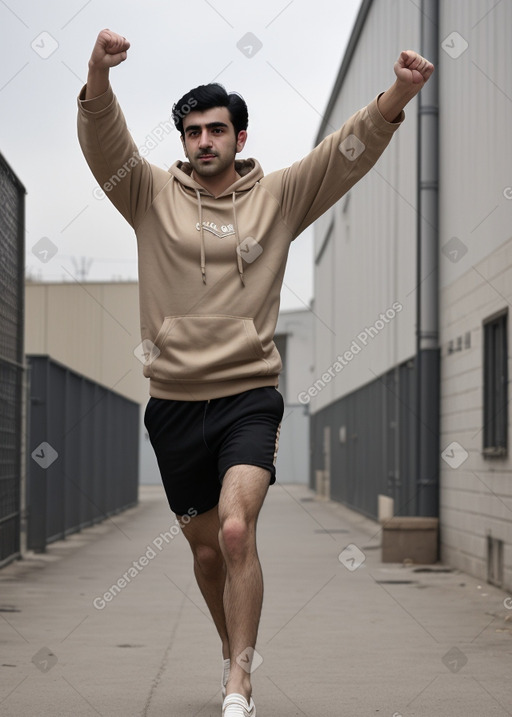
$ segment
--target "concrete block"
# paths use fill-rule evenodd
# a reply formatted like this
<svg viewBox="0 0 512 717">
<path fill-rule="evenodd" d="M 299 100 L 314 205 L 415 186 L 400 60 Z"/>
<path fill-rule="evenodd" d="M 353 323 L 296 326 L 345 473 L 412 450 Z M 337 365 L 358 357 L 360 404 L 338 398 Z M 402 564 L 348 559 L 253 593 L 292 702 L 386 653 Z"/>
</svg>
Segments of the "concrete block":
<svg viewBox="0 0 512 717">
<path fill-rule="evenodd" d="M 438 562 L 438 518 L 409 516 L 405 517 L 396 516 L 382 522 L 383 531 L 382 540 L 382 562 L 402 562 L 408 559 L 417 564 L 432 564 Z"/>
</svg>

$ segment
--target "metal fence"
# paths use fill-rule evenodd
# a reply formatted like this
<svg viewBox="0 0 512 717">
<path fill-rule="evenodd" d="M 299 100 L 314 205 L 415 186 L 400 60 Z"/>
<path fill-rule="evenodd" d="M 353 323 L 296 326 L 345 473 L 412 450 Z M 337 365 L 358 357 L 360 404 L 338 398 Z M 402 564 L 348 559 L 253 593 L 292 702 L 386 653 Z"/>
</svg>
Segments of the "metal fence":
<svg viewBox="0 0 512 717">
<path fill-rule="evenodd" d="M 311 417 L 311 460 L 310 487 L 318 490 L 321 483 L 325 483 L 325 495 L 350 507 L 374 519 L 378 518 L 378 495 L 393 497 L 395 515 L 417 515 L 419 494 L 415 466 L 416 447 L 417 407 L 415 387 L 416 375 L 415 361 L 411 360 L 393 369 L 372 382 L 334 402 Z"/>
<path fill-rule="evenodd" d="M 20 508 L 23 465 L 22 450 L 24 411 L 23 391 L 24 387 L 23 345 L 24 317 L 24 243 L 25 239 L 24 216 L 25 189 L 0 153 L 0 407 L 0 566 L 20 555 Z"/>
<path fill-rule="evenodd" d="M 46 356 L 27 356 L 30 375 L 29 453 L 27 461 L 27 548 L 42 551 L 48 543 L 96 523 L 138 503 L 139 404 L 80 375 Z"/>
</svg>

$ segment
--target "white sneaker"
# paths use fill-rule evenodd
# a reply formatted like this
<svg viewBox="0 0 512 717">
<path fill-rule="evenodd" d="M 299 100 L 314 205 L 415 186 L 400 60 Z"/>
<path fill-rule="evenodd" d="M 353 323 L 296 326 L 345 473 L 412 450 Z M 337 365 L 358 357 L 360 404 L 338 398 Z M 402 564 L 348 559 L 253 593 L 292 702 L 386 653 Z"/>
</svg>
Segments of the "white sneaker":
<svg viewBox="0 0 512 717">
<path fill-rule="evenodd" d="M 243 695 L 236 693 L 230 693 L 224 700 L 222 710 L 222 717 L 256 717 L 256 709 L 252 697 L 250 699 L 249 704 Z"/>
<path fill-rule="evenodd" d="M 224 701 L 226 694 L 226 686 L 229 678 L 230 672 L 230 659 L 228 658 L 223 660 L 223 671 L 221 684 L 222 690 L 222 697 Z"/>
</svg>

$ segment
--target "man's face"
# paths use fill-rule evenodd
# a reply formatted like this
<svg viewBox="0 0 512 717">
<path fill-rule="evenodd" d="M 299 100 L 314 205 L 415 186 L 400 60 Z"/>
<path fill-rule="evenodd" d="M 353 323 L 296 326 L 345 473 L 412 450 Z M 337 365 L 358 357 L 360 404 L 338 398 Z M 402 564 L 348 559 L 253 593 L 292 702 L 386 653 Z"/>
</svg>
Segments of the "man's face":
<svg viewBox="0 0 512 717">
<path fill-rule="evenodd" d="M 182 140 L 186 155 L 195 172 L 200 176 L 207 177 L 216 176 L 233 167 L 236 153 L 242 150 L 246 140 L 247 132 L 240 131 L 237 139 L 228 109 L 224 107 L 215 107 L 202 112 L 192 112 L 184 119 L 184 136 Z"/>
</svg>

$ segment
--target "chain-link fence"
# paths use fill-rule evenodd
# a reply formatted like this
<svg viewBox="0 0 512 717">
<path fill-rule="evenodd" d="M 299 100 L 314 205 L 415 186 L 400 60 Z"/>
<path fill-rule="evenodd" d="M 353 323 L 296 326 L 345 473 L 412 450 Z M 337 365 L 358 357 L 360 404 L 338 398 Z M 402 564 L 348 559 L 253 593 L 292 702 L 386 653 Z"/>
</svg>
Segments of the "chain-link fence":
<svg viewBox="0 0 512 717">
<path fill-rule="evenodd" d="M 23 325 L 24 311 L 24 205 L 25 189 L 0 153 L 0 407 L 0 566 L 20 555 L 20 507 L 23 464 L 23 451 L 24 399 Z"/>
</svg>

